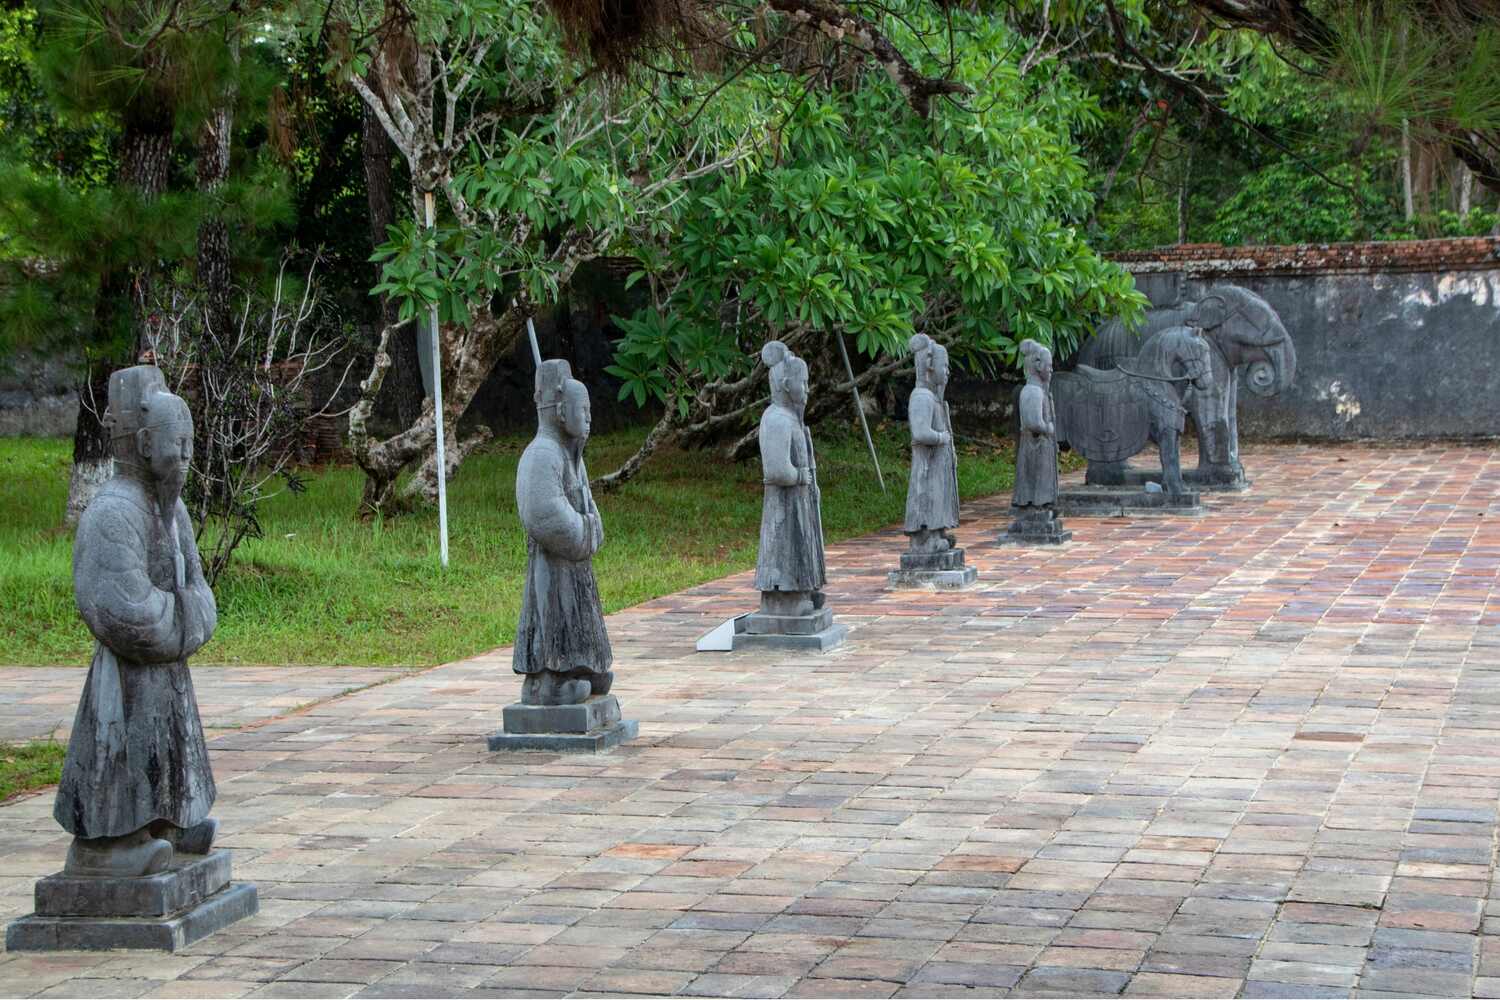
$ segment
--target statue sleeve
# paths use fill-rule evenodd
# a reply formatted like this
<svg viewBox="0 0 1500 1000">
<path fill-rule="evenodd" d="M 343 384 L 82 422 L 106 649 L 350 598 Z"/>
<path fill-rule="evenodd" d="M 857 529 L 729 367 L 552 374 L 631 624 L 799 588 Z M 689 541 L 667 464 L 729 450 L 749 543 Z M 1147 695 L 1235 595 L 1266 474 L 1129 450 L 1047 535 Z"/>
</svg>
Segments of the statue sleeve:
<svg viewBox="0 0 1500 1000">
<path fill-rule="evenodd" d="M 1019 420 L 1023 432 L 1046 433 L 1047 429 L 1044 408 L 1044 392 L 1039 386 L 1027 385 L 1021 391 L 1019 403 Z"/>
<path fill-rule="evenodd" d="M 591 524 L 569 502 L 564 490 L 564 467 L 562 457 L 551 450 L 528 449 L 518 468 L 517 499 L 520 518 L 527 532 L 544 551 L 571 561 L 581 561 L 593 555 L 593 533 Z"/>
<path fill-rule="evenodd" d="M 180 546 L 184 561 L 185 587 L 181 597 L 186 618 L 183 657 L 192 655 L 213 636 L 217 623 L 216 599 L 205 577 L 191 519 L 184 504 L 179 499 L 176 512 Z"/>
<path fill-rule="evenodd" d="M 798 485 L 798 470 L 792 461 L 790 431 L 785 420 L 777 419 L 775 414 L 769 414 L 762 419 L 759 430 L 759 442 L 763 471 L 763 479 L 766 484 L 787 487 Z"/>
<path fill-rule="evenodd" d="M 934 425 L 937 411 L 937 402 L 935 397 L 930 391 L 918 390 L 913 392 L 909 400 L 908 417 L 913 445 L 936 446 L 944 444 L 943 431 Z"/>
<path fill-rule="evenodd" d="M 148 515 L 131 507 L 107 501 L 90 506 L 82 517 L 75 542 L 74 559 L 75 598 L 81 615 L 94 636 L 123 660 L 139 663 L 169 663 L 183 658 L 183 637 L 176 593 L 155 588 L 149 577 L 144 520 Z"/>
</svg>

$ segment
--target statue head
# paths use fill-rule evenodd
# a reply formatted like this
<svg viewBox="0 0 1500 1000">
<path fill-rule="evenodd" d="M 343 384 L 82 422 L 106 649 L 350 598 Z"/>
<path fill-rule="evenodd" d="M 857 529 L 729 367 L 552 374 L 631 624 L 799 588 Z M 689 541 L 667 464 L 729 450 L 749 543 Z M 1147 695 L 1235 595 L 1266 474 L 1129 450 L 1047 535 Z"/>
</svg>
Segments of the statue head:
<svg viewBox="0 0 1500 1000">
<path fill-rule="evenodd" d="M 535 400 L 537 405 L 539 426 L 551 429 L 559 435 L 576 440 L 580 445 L 587 440 L 591 426 L 591 409 L 586 387 L 571 376 L 570 362 L 560 359 L 543 361 L 537 370 L 535 380 Z"/>
<path fill-rule="evenodd" d="M 914 357 L 917 383 L 920 387 L 927 388 L 940 397 L 943 395 L 949 378 L 949 362 L 946 348 L 932 340 L 928 335 L 918 333 L 911 338 L 908 345 Z"/>
<path fill-rule="evenodd" d="M 186 401 L 168 390 L 161 370 L 153 365 L 139 365 L 113 372 L 109 380 L 108 405 L 104 421 L 110 437 L 112 454 L 121 472 L 155 486 L 163 497 L 174 501 L 183 488 L 193 456 L 193 421 Z"/>
<path fill-rule="evenodd" d="M 773 403 L 789 407 L 799 413 L 803 412 L 808 398 L 808 370 L 805 361 L 790 352 L 782 342 L 772 340 L 764 346 L 761 353 L 761 360 L 770 370 L 770 386 Z"/>
<path fill-rule="evenodd" d="M 1019 350 L 1023 357 L 1023 369 L 1028 381 L 1034 381 L 1044 387 L 1049 386 L 1052 375 L 1052 355 L 1050 349 L 1034 340 L 1024 339 L 1019 346 Z"/>
</svg>

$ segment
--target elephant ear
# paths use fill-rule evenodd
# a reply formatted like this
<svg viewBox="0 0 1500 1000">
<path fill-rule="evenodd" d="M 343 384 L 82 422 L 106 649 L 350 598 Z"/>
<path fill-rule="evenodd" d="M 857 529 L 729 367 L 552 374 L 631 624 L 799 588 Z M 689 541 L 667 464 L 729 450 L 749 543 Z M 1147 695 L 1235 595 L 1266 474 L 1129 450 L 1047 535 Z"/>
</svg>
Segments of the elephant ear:
<svg viewBox="0 0 1500 1000">
<path fill-rule="evenodd" d="M 1189 325 L 1199 330 L 1211 330 L 1223 324 L 1228 317 L 1228 304 L 1222 296 L 1210 294 L 1194 305 L 1186 320 Z"/>
</svg>

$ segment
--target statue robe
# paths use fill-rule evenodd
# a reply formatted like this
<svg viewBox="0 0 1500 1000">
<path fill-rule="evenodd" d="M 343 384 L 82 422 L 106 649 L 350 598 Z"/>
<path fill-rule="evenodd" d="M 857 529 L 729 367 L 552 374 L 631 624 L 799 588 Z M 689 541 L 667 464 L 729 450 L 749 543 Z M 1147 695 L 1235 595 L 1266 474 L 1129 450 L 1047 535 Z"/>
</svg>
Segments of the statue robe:
<svg viewBox="0 0 1500 1000">
<path fill-rule="evenodd" d="M 1021 429 L 1016 451 L 1015 482 L 1012 506 L 1041 506 L 1055 504 L 1058 490 L 1058 448 L 1055 433 L 1055 415 L 1050 393 L 1039 385 L 1029 384 L 1021 390 L 1019 405 Z M 1054 428 L 1052 432 L 1047 431 L 1048 424 Z"/>
<path fill-rule="evenodd" d="M 929 389 L 918 386 L 911 395 L 907 412 L 912 438 L 912 460 L 903 530 L 907 533 L 956 528 L 959 522 L 959 502 L 956 465 L 956 451 L 951 440 L 951 426 L 947 405 Z M 943 433 L 950 435 L 946 442 L 941 441 Z"/>
<path fill-rule="evenodd" d="M 755 586 L 760 591 L 809 592 L 821 590 L 827 580 L 821 523 L 820 500 L 811 434 L 797 413 L 773 403 L 762 416 L 759 437 L 765 487 Z M 808 483 L 797 486 L 798 469 L 808 469 Z"/>
<path fill-rule="evenodd" d="M 188 512 L 179 499 L 169 519 L 161 518 L 157 499 L 145 484 L 118 474 L 102 488 L 80 519 L 74 549 L 75 594 L 80 613 L 98 642 L 75 718 L 53 812 L 63 829 L 84 839 L 124 836 L 160 820 L 188 828 L 207 818 L 216 793 L 187 659 L 210 638 L 216 625 L 216 603 L 203 573 Z"/>
<path fill-rule="evenodd" d="M 612 667 L 612 654 L 591 559 L 604 539 L 596 537 L 590 513 L 596 513 L 582 456 L 554 438 L 540 433 L 525 449 L 517 470 L 517 498 L 520 517 L 527 534 L 528 561 L 519 624 L 513 654 L 513 668 L 516 673 L 603 674 Z"/>
</svg>

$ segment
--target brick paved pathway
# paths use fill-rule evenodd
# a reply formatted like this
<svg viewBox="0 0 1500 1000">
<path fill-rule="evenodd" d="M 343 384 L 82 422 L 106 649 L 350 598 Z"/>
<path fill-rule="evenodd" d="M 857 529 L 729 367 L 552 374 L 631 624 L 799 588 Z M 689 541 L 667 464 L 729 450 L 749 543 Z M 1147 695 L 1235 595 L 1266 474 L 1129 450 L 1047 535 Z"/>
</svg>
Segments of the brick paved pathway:
<svg viewBox="0 0 1500 1000">
<path fill-rule="evenodd" d="M 204 725 L 210 732 L 260 723 L 308 705 L 406 675 L 412 671 L 394 668 L 348 667 L 232 667 L 203 666 L 194 670 L 194 684 Z M 84 674 L 78 667 L 34 667 L 0 666 L 0 742 L 53 738 L 65 740 L 72 726 Z"/>
<path fill-rule="evenodd" d="M 1176 520 L 1071 520 L 1076 542 L 1060 552 L 1001 548 L 987 541 L 1003 523 L 1002 500 L 974 504 L 962 533 L 983 588 L 959 595 L 885 594 L 880 588 L 900 542 L 890 531 L 831 548 L 831 602 L 854 631 L 846 648 L 824 657 L 690 653 L 692 639 L 720 617 L 752 606 L 747 574 L 653 602 L 612 618 L 622 703 L 641 723 L 641 739 L 600 758 L 488 754 L 482 742 L 517 689 L 506 650 L 355 693 L 213 742 L 222 820 L 240 875 L 261 885 L 262 915 L 176 955 L 0 955 L 0 990 L 30 995 L 243 996 L 672 994 L 756 996 L 1500 994 L 1495 848 L 1500 791 L 1500 451 L 1432 447 L 1416 450 L 1249 448 L 1254 492 L 1214 498 L 1208 517 Z M 44 794 L 0 809 L 0 917 L 25 912 L 33 878 L 55 869 L 65 847 Z"/>
</svg>

